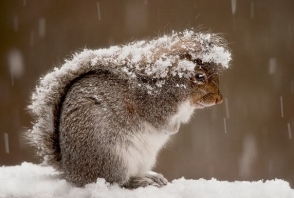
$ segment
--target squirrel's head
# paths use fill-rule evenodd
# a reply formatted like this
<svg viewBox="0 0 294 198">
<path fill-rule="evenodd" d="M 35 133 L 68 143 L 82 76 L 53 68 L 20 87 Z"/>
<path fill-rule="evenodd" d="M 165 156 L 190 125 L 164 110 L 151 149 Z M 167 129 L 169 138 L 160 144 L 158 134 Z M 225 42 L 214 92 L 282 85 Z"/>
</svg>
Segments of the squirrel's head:
<svg viewBox="0 0 294 198">
<path fill-rule="evenodd" d="M 195 64 L 194 72 L 193 76 L 189 78 L 188 84 L 189 88 L 189 92 L 188 97 L 192 104 L 197 108 L 203 108 L 222 103 L 223 99 L 221 94 L 219 90 L 219 76 L 222 69 L 223 68 L 219 67 L 214 63 L 204 63 L 199 59 L 194 59 L 188 54 L 186 54 L 181 56 L 181 58 L 192 62 Z"/>
<path fill-rule="evenodd" d="M 218 104 L 222 102 L 222 97 L 219 91 L 219 75 L 220 71 L 228 68 L 231 58 L 231 54 L 224 39 L 218 34 L 196 32 L 187 30 L 180 33 L 173 33 L 153 40 L 137 42 L 131 45 L 125 46 L 121 51 L 126 51 L 129 53 L 117 53 L 119 57 L 128 57 L 127 61 L 124 61 L 130 65 L 122 68 L 124 72 L 133 77 L 138 76 L 144 76 L 144 78 L 151 79 L 147 85 L 148 93 L 152 93 L 152 90 L 160 89 L 167 82 L 167 86 L 173 85 L 178 93 L 172 93 L 178 95 L 184 95 L 184 98 L 188 97 L 192 103 L 197 108 L 202 108 Z M 155 87 L 150 87 L 150 82 L 154 83 Z"/>
<path fill-rule="evenodd" d="M 208 64 L 202 64 L 204 65 L 199 65 L 195 67 L 195 75 L 190 79 L 191 81 L 190 86 L 191 84 L 192 90 L 191 97 L 190 99 L 192 104 L 196 106 L 196 108 L 202 108 L 211 106 L 216 104 L 220 104 L 223 101 L 222 96 L 219 90 L 219 73 L 215 71 L 215 69 L 212 65 Z"/>
</svg>

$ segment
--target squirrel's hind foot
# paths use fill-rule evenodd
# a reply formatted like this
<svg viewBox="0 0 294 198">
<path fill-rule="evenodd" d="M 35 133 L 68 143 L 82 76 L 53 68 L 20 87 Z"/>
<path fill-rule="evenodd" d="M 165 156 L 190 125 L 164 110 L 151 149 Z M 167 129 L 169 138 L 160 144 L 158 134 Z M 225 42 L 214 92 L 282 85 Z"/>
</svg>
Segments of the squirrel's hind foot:
<svg viewBox="0 0 294 198">
<path fill-rule="evenodd" d="M 168 180 L 161 174 L 159 174 L 154 172 L 150 172 L 143 176 L 139 176 L 131 177 L 128 182 L 123 185 L 123 187 L 130 189 L 134 189 L 140 187 L 146 187 L 152 185 L 150 186 L 160 187 L 165 186 L 168 182 Z"/>
</svg>

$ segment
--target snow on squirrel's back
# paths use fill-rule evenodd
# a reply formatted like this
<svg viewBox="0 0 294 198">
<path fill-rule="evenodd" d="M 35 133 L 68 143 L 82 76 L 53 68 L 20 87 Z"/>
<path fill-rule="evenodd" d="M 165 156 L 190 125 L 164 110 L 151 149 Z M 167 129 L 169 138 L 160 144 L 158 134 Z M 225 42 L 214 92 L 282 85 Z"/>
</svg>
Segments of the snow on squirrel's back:
<svg viewBox="0 0 294 198">
<path fill-rule="evenodd" d="M 174 180 L 166 186 L 159 188 L 151 186 L 144 188 L 139 188 L 134 190 L 130 190 L 121 188 L 117 185 L 111 185 L 106 183 L 104 179 L 98 179 L 96 183 L 89 184 L 82 188 L 73 187 L 64 180 L 58 179 L 57 174 L 53 168 L 33 164 L 24 162 L 20 166 L 0 167 L 0 198 L 9 197 L 21 197 L 56 198 L 62 198 L 60 197 L 71 198 L 107 197 L 116 198 L 199 198 L 283 198 L 294 198 L 294 190 L 290 188 L 289 184 L 282 180 L 278 180 L 250 182 L 243 181 L 243 182 L 235 181 L 237 182 L 217 181 L 216 179 L 206 180 L 202 179 L 196 180 L 187 180 L 183 178 Z"/>
</svg>

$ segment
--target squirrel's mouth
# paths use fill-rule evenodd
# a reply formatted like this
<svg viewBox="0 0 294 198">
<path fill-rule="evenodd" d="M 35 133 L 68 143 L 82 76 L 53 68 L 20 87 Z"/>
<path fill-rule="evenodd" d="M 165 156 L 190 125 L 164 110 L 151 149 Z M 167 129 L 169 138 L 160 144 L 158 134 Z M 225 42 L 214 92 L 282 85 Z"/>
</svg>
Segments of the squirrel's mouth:
<svg viewBox="0 0 294 198">
<path fill-rule="evenodd" d="M 194 102 L 194 106 L 195 104 L 196 108 L 201 109 L 207 107 L 213 106 L 215 104 L 210 104 L 199 102 Z"/>
<path fill-rule="evenodd" d="M 210 93 L 205 95 L 199 99 L 192 99 L 192 103 L 194 104 L 196 108 L 200 108 L 200 109 L 222 103 L 223 99 L 221 94 L 219 93 Z"/>
</svg>

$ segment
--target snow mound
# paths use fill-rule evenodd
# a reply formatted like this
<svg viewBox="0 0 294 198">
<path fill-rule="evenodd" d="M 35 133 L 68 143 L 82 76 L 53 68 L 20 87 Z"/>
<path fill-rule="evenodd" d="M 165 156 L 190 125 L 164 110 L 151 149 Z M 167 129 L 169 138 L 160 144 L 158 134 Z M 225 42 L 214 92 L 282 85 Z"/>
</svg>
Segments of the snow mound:
<svg viewBox="0 0 294 198">
<path fill-rule="evenodd" d="M 82 188 L 73 187 L 73 186 L 64 180 L 58 178 L 58 173 L 51 167 L 46 167 L 25 162 L 18 166 L 0 167 L 0 197 L 20 197 L 57 198 L 61 197 L 76 198 L 102 197 L 117 198 L 153 198 L 157 197 L 162 198 L 243 198 L 294 198 L 294 190 L 290 188 L 289 184 L 282 180 L 260 181 L 254 182 L 238 181 L 234 182 L 218 181 L 216 179 L 206 180 L 202 179 L 196 180 L 187 180 L 183 178 L 174 180 L 164 187 L 158 188 L 152 186 L 144 188 L 140 188 L 133 190 L 123 189 L 116 185 L 110 185 L 103 179 L 98 179 L 96 183 L 89 184 Z"/>
</svg>

